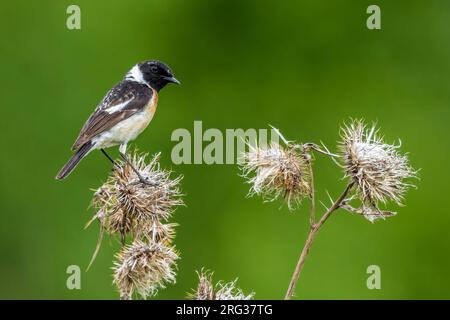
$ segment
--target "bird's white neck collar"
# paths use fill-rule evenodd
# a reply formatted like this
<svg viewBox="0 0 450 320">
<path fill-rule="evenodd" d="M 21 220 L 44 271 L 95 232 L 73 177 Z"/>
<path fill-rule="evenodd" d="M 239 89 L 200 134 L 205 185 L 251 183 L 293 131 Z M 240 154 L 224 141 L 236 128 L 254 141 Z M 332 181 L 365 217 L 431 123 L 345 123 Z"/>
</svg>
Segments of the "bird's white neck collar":
<svg viewBox="0 0 450 320">
<path fill-rule="evenodd" d="M 136 65 L 126 74 L 125 79 L 130 81 L 134 81 L 149 86 L 147 82 L 144 80 L 143 75 L 138 65 Z"/>
</svg>

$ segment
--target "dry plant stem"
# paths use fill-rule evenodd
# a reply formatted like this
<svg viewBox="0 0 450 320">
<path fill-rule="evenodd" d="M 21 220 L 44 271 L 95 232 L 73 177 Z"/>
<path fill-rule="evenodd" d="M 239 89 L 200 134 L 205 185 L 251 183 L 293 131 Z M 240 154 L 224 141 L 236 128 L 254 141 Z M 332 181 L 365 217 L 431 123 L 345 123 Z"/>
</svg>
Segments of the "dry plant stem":
<svg viewBox="0 0 450 320">
<path fill-rule="evenodd" d="M 314 224 L 310 231 L 298 261 L 290 283 L 287 292 L 285 296 L 285 300 L 291 299 L 294 293 L 296 284 L 298 280 L 306 258 L 308 254 L 313 242 L 316 235 L 321 227 L 326 221 L 333 212 L 339 208 L 353 186 L 354 184 L 353 182 L 348 185 L 344 191 L 339 197 L 325 213 L 318 222 L 317 224 Z"/>
<path fill-rule="evenodd" d="M 314 179 L 312 167 L 312 163 L 311 158 L 308 162 L 308 167 L 310 178 L 310 196 L 309 194 L 310 200 L 310 223 L 311 229 L 313 229 L 315 225 L 315 200 L 314 183 Z"/>
</svg>

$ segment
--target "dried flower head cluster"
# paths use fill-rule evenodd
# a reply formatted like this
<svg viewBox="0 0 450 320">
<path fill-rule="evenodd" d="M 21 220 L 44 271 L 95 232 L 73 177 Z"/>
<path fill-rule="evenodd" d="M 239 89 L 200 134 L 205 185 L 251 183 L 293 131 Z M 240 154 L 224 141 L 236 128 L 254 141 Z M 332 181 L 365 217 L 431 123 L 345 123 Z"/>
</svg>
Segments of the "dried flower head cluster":
<svg viewBox="0 0 450 320">
<path fill-rule="evenodd" d="M 334 212 L 339 209 L 363 216 L 370 221 L 395 215 L 395 211 L 381 210 L 378 204 L 393 201 L 400 205 L 406 191 L 411 185 L 407 180 L 417 174 L 409 165 L 407 156 L 398 152 L 399 146 L 384 143 L 375 126 L 368 127 L 361 121 L 354 121 L 341 129 L 342 139 L 338 146 L 339 154 L 332 154 L 325 145 L 320 146 L 314 143 L 293 144 L 284 138 L 278 129 L 273 128 L 285 144 L 285 149 L 275 143 L 266 148 L 254 147 L 250 146 L 250 151 L 243 155 L 244 164 L 242 166 L 244 176 L 251 185 L 250 194 L 258 194 L 275 199 L 283 195 L 286 199 L 290 209 L 292 200 L 298 203 L 304 197 L 309 196 L 309 233 L 295 268 L 285 296 L 287 300 L 293 298 L 295 291 L 295 287 L 315 237 L 319 230 Z M 330 157 L 334 162 L 343 167 L 345 176 L 349 180 L 344 190 L 335 200 L 329 195 L 332 205 L 328 206 L 321 202 L 325 209 L 323 215 L 318 218 L 316 213 L 313 162 L 313 151 Z M 212 284 L 210 275 L 201 273 L 198 289 L 191 295 L 195 299 L 218 299 L 219 295 L 228 296 L 234 286 L 234 282 L 222 285 L 220 295 Z M 356 200 L 358 205 L 354 207 L 351 203 Z M 335 158 L 341 158 L 340 164 Z"/>
<path fill-rule="evenodd" d="M 408 179 L 416 176 L 416 172 L 410 167 L 407 156 L 398 153 L 399 145 L 386 144 L 380 136 L 375 126 L 367 127 L 362 121 L 353 121 L 341 129 L 341 140 L 338 146 L 339 151 L 338 155 L 330 153 L 325 146 L 321 147 L 313 143 L 308 143 L 299 145 L 293 144 L 286 140 L 276 128 L 276 131 L 285 143 L 285 148 L 277 144 L 272 144 L 268 147 L 249 146 L 250 150 L 243 155 L 243 175 L 251 185 L 250 195 L 257 194 L 271 200 L 281 197 L 285 198 L 290 209 L 294 208 L 291 203 L 298 204 L 306 195 L 314 202 L 312 162 L 312 151 L 330 156 L 336 163 L 335 158 L 342 158 L 341 164 L 345 172 L 345 176 L 350 179 L 351 185 L 349 192 L 355 192 L 355 196 L 345 200 L 345 206 L 337 205 L 351 212 L 362 214 L 370 221 L 395 215 L 393 211 L 382 211 L 377 204 L 393 201 L 400 205 L 406 191 L 412 184 L 408 183 Z M 358 208 L 352 208 L 349 202 L 357 197 L 361 202 Z M 312 213 L 310 221 L 314 222 L 314 213 Z M 311 205 L 312 212 L 314 212 L 314 204 Z"/>
<path fill-rule="evenodd" d="M 199 283 L 197 288 L 187 295 L 192 300 L 250 300 L 254 297 L 254 293 L 252 293 L 245 295 L 242 290 L 236 287 L 237 278 L 233 281 L 226 283 L 220 281 L 215 285 L 213 284 L 212 279 L 212 273 L 207 271 L 202 270 L 199 272 L 197 272 L 199 279 Z"/>
<path fill-rule="evenodd" d="M 131 163 L 151 184 L 140 183 L 139 178 L 130 165 L 125 162 L 119 162 L 105 184 L 94 193 L 93 206 L 98 210 L 95 218 L 99 219 L 103 228 L 110 234 L 120 234 L 140 236 L 158 235 L 164 238 L 169 238 L 173 232 L 168 225 L 163 226 L 160 222 L 166 222 L 171 216 L 177 206 L 183 205 L 179 185 L 181 177 L 170 179 L 171 172 L 160 169 L 159 160 L 160 154 L 156 154 L 147 165 L 145 161 L 147 155 L 139 156 L 136 152 L 131 158 Z"/>
<path fill-rule="evenodd" d="M 363 214 L 371 221 L 384 216 L 377 204 L 379 202 L 385 203 L 390 200 L 400 204 L 407 189 L 412 185 L 406 182 L 407 178 L 415 177 L 416 173 L 409 165 L 407 156 L 399 154 L 398 150 L 399 146 L 384 143 L 383 139 L 378 135 L 378 131 L 375 126 L 368 127 L 361 121 L 354 121 L 341 130 L 342 139 L 339 145 L 340 152 L 343 160 L 343 166 L 345 171 L 345 175 L 351 179 L 356 187 L 357 193 L 362 202 Z"/>
<path fill-rule="evenodd" d="M 162 170 L 159 165 L 159 154 L 155 155 L 147 165 L 146 160 L 146 155 L 139 155 L 135 152 L 128 161 L 117 162 L 110 177 L 94 194 L 93 205 L 97 212 L 91 222 L 97 219 L 100 223 L 101 230 L 100 237 L 93 259 L 98 252 L 103 232 L 112 235 L 120 235 L 124 245 L 127 237 L 133 237 L 132 244 L 123 247 L 121 252 L 116 255 L 117 261 L 114 267 L 114 282 L 119 290 L 121 298 L 130 299 L 135 291 L 145 298 L 156 294 L 158 288 L 163 288 L 166 283 L 175 282 L 175 269 L 178 256 L 172 244 L 176 224 L 167 222 L 177 206 L 183 205 L 179 185 L 181 177 L 171 179 L 169 171 Z M 148 183 L 142 183 L 133 166 Z"/>
<path fill-rule="evenodd" d="M 154 241 L 147 243 L 136 239 L 131 245 L 125 247 L 122 251 L 117 254 L 117 261 L 115 264 L 114 283 L 118 286 L 121 299 L 131 299 L 132 292 L 136 291 L 144 298 L 156 294 L 158 288 L 164 288 L 166 283 L 175 283 L 175 272 L 173 267 L 179 257 L 174 248 Z"/>
<path fill-rule="evenodd" d="M 256 194 L 262 196 L 270 201 L 283 197 L 286 201 L 290 209 L 294 207 L 293 204 L 299 204 L 303 198 L 309 195 L 310 191 L 308 164 L 306 158 L 296 148 L 289 146 L 283 148 L 278 144 L 272 143 L 269 147 L 249 146 L 249 152 L 243 154 L 243 165 L 241 166 L 243 174 L 251 185 L 250 195 Z"/>
</svg>

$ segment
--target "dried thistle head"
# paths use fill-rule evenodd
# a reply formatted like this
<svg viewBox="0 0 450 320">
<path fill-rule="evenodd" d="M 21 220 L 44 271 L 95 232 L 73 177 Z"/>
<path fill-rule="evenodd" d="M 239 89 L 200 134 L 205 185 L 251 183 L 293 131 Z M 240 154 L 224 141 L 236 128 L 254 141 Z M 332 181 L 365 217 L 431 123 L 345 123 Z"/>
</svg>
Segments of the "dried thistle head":
<svg viewBox="0 0 450 320">
<path fill-rule="evenodd" d="M 115 181 L 118 193 L 117 198 L 122 208 L 136 217 L 136 219 L 145 221 L 152 220 L 156 220 L 165 221 L 170 218 L 175 207 L 184 204 L 180 198 L 181 194 L 179 184 L 182 178 L 178 177 L 174 179 L 170 179 L 170 172 L 161 169 L 158 162 L 161 154 L 156 154 L 148 164 L 145 163 L 145 156 L 139 156 L 135 153 L 131 158 L 131 162 L 135 168 L 139 171 L 142 176 L 152 182 L 155 185 L 144 184 L 139 182 L 139 178 L 129 165 L 123 163 L 114 171 L 113 178 Z"/>
<path fill-rule="evenodd" d="M 258 194 L 271 201 L 283 196 L 287 203 L 290 210 L 293 208 L 293 204 L 299 204 L 303 198 L 310 194 L 309 173 L 307 160 L 303 154 L 298 151 L 298 149 L 292 146 L 282 147 L 279 144 L 273 143 L 268 147 L 264 148 L 256 146 L 250 146 L 249 152 L 243 154 L 243 163 L 241 167 L 243 171 L 243 176 L 247 178 L 251 185 L 249 195 Z"/>
<path fill-rule="evenodd" d="M 109 178 L 94 194 L 93 205 L 98 211 L 94 218 L 99 218 L 102 226 L 108 233 L 113 234 L 120 233 L 142 235 L 147 236 L 148 233 L 153 232 L 160 226 L 161 221 L 167 221 L 177 206 L 183 205 L 179 183 L 183 177 L 170 178 L 171 171 L 161 170 L 158 161 L 161 154 L 156 154 L 147 165 L 145 161 L 146 156 L 135 153 L 130 157 L 132 165 L 147 179 L 153 184 L 145 184 L 140 182 L 139 178 L 132 168 L 126 162 L 118 162 Z"/>
<path fill-rule="evenodd" d="M 150 224 L 152 225 L 147 228 L 148 233 L 146 233 L 145 237 L 148 241 L 162 243 L 167 245 L 172 243 L 173 240 L 175 236 L 175 229 L 174 229 L 178 224 L 174 223 L 170 223 L 164 224 L 158 221 L 157 221 Z"/>
<path fill-rule="evenodd" d="M 253 298 L 254 294 L 253 292 L 248 295 L 245 295 L 242 290 L 236 287 L 237 278 L 234 281 L 226 283 L 222 283 L 222 282 L 217 283 L 216 288 L 215 300 L 250 300 Z"/>
<path fill-rule="evenodd" d="M 231 282 L 226 283 L 222 282 L 218 282 L 214 287 L 212 280 L 212 273 L 202 269 L 200 272 L 197 272 L 199 279 L 199 283 L 197 288 L 192 293 L 188 294 L 188 298 L 192 300 L 250 300 L 254 297 L 254 293 L 250 293 L 249 295 L 245 295 L 242 290 L 236 287 L 237 278 Z"/>
<path fill-rule="evenodd" d="M 388 200 L 393 200 L 400 205 L 406 190 L 412 185 L 404 181 L 407 179 L 416 176 L 416 172 L 409 166 L 407 156 L 399 154 L 398 149 L 400 145 L 391 145 L 384 143 L 382 138 L 378 135 L 378 131 L 375 126 L 367 127 L 361 120 L 355 121 L 341 129 L 341 141 L 339 147 L 343 160 L 343 166 L 345 171 L 345 175 L 351 179 L 355 185 L 359 196 L 367 208 L 377 209 L 376 203 L 380 201 L 385 204 Z"/>
<path fill-rule="evenodd" d="M 166 283 L 175 283 L 175 274 L 176 261 L 179 257 L 176 251 L 172 248 L 160 243 L 156 243 L 152 242 L 148 244 L 136 239 L 131 245 L 124 247 L 122 251 L 116 255 L 117 261 L 114 268 L 114 283 L 118 288 L 121 299 L 131 299 L 132 294 L 136 291 L 144 298 L 155 295 L 159 288 L 164 288 Z"/>
<path fill-rule="evenodd" d="M 204 271 L 203 268 L 199 273 L 197 270 L 197 274 L 199 278 L 199 283 L 197 287 L 193 292 L 188 294 L 188 298 L 192 300 L 215 300 L 214 297 L 215 297 L 214 290 L 214 286 L 212 283 L 212 273 L 208 271 Z"/>
</svg>

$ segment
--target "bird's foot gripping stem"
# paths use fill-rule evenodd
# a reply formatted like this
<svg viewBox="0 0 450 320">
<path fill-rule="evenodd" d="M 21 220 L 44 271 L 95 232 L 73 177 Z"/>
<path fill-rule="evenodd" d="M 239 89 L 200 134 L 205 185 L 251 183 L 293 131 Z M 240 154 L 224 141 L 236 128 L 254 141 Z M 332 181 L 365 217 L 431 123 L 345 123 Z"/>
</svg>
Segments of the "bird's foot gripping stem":
<svg viewBox="0 0 450 320">
<path fill-rule="evenodd" d="M 139 181 L 140 183 L 150 186 L 154 187 L 158 185 L 157 184 L 151 181 L 147 178 L 142 176 L 140 173 L 136 172 L 137 176 L 138 174 Z"/>
<path fill-rule="evenodd" d="M 140 183 L 150 186 L 157 186 L 157 184 L 151 181 L 147 178 L 142 175 L 132 164 L 125 153 L 120 152 L 120 154 L 123 159 L 132 169 L 138 177 Z"/>
</svg>

